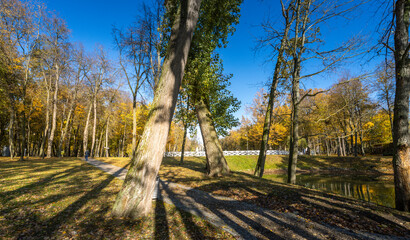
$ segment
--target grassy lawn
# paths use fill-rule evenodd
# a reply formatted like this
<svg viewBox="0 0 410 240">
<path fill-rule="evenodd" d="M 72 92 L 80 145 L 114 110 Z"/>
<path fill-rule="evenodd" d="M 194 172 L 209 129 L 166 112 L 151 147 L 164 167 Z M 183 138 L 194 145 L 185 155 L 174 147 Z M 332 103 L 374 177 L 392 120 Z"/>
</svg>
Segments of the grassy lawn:
<svg viewBox="0 0 410 240">
<path fill-rule="evenodd" d="M 143 219 L 133 220 L 114 218 L 110 216 L 111 207 L 122 184 L 122 180 L 117 179 L 77 159 L 72 158 L 64 159 L 55 158 L 46 160 L 32 158 L 28 161 L 20 162 L 6 158 L 0 158 L 0 239 L 154 239 L 232 239 L 232 236 L 214 227 L 207 222 L 161 201 L 154 202 L 152 214 Z"/>
<path fill-rule="evenodd" d="M 179 183 L 215 194 L 221 195 L 248 202 L 280 212 L 291 212 L 299 215 L 309 220 L 349 229 L 402 236 L 410 236 L 410 214 L 397 211 L 393 209 L 373 204 L 298 186 L 285 184 L 266 179 L 259 179 L 250 174 L 257 160 L 257 156 L 228 156 L 227 161 L 232 171 L 231 175 L 219 178 L 209 178 L 205 173 L 205 158 L 197 157 L 186 157 L 184 164 L 179 165 L 179 158 L 164 158 L 159 174 L 162 179 Z M 310 170 L 339 168 L 353 171 L 368 171 L 384 173 L 391 171 L 391 157 L 372 157 L 360 158 L 346 157 L 342 158 L 330 157 L 302 157 L 298 163 L 300 169 Z M 269 156 L 267 160 L 267 170 L 287 169 L 286 156 Z M 123 158 L 100 158 L 100 160 L 122 167 L 129 163 L 129 159 Z"/>
</svg>

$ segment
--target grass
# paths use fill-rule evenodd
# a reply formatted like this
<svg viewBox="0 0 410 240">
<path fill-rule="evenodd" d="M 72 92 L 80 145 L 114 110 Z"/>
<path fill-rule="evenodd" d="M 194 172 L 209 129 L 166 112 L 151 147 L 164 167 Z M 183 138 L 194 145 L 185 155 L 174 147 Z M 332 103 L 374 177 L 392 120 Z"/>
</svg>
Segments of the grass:
<svg viewBox="0 0 410 240">
<path fill-rule="evenodd" d="M 369 232 L 402 236 L 410 236 L 410 214 L 373 204 L 298 186 L 285 184 L 266 179 L 261 179 L 249 174 L 257 160 L 257 156 L 228 156 L 227 161 L 233 173 L 228 176 L 217 178 L 209 178 L 205 173 L 205 158 L 199 157 L 186 157 L 183 164 L 179 165 L 179 158 L 164 158 L 159 173 L 161 179 L 179 183 L 215 194 L 221 195 L 248 202 L 280 212 L 292 212 L 314 222 L 324 223 L 344 228 Z M 307 157 L 301 156 L 298 165 L 300 169 L 308 170 L 327 169 L 341 169 L 353 171 L 367 171 L 383 173 L 391 171 L 391 158 L 385 157 L 367 157 L 363 158 L 345 157 L 341 158 L 333 157 Z M 268 156 L 266 164 L 267 171 L 286 169 L 287 156 Z M 129 159 L 123 158 L 101 158 L 100 160 L 122 167 L 129 163 Z"/>
<path fill-rule="evenodd" d="M 368 171 L 391 174 L 393 173 L 392 164 L 392 157 L 378 156 L 354 157 L 317 156 L 302 156 L 304 155 L 298 157 L 298 161 L 297 165 L 299 170 L 336 170 L 338 169 L 356 171 Z M 239 171 L 253 173 L 257 162 L 258 156 L 254 155 L 250 155 L 246 156 L 225 156 L 229 166 L 232 171 Z M 287 170 L 288 157 L 283 155 L 267 155 L 265 166 L 265 171 L 282 170 Z M 184 165 L 191 169 L 193 166 L 204 165 L 206 160 L 205 157 L 184 157 L 185 161 Z M 129 158 L 97 158 L 100 160 L 121 167 L 126 166 L 129 162 Z M 163 165 L 178 165 L 179 161 L 179 158 L 164 158 Z"/>
<path fill-rule="evenodd" d="M 71 158 L 42 160 L 37 158 L 32 158 L 28 161 L 20 162 L 6 158 L 0 158 L 0 215 L 0 239 L 143 239 L 232 239 L 232 236 L 218 229 L 201 219 L 177 209 L 172 205 L 159 201 L 153 203 L 153 212 L 147 217 L 137 220 L 115 218 L 110 215 L 111 207 L 122 184 L 122 180 L 117 179 L 77 159 Z"/>
</svg>

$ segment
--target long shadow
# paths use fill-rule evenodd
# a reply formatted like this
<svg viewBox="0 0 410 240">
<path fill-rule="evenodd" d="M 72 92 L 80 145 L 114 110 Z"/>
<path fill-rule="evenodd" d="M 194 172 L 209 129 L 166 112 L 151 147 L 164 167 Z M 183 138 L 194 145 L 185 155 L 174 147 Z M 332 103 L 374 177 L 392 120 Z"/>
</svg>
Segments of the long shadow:
<svg viewBox="0 0 410 240">
<path fill-rule="evenodd" d="M 169 224 L 167 220 L 167 215 L 164 203 L 162 200 L 156 200 L 155 211 L 155 234 L 154 238 L 158 240 L 167 239 L 169 239 Z M 159 197 L 158 195 L 157 198 Z"/>
<path fill-rule="evenodd" d="M 370 220 L 379 222 L 383 222 L 383 224 L 393 226 L 410 235 L 410 231 L 402 226 L 390 220 L 379 215 L 375 214 L 370 211 L 366 210 L 362 210 L 361 208 L 355 208 L 348 205 L 332 202 L 331 201 L 313 196 L 306 196 L 306 198 L 308 198 L 324 203 L 328 205 L 333 206 L 350 211 L 360 216 L 364 216 Z M 324 209 L 328 211 L 338 212 L 338 214 L 342 215 L 346 213 L 342 211 L 334 208 L 330 209 L 322 205 L 321 205 L 311 202 L 308 203 L 312 205 L 316 208 L 320 208 Z"/>
<path fill-rule="evenodd" d="M 248 230 L 239 225 L 233 221 L 223 213 L 213 206 L 218 206 L 218 208 L 229 212 L 238 218 L 250 227 L 251 227 L 260 234 L 270 239 L 285 239 L 290 236 L 281 236 L 274 233 L 261 224 L 240 213 L 240 211 L 251 211 L 253 216 L 261 216 L 266 218 L 275 223 L 279 226 L 289 229 L 296 235 L 309 239 L 317 239 L 316 237 L 302 229 L 297 227 L 298 226 L 291 225 L 283 221 L 278 218 L 265 213 L 262 209 L 258 209 L 258 207 L 254 207 L 241 201 L 237 201 L 219 200 L 206 193 L 199 190 L 193 189 L 188 191 L 187 190 L 187 195 L 194 199 L 195 201 L 211 211 L 212 212 L 219 217 L 242 236 L 243 238 L 247 239 L 251 237 L 254 238 L 251 234 L 250 237 Z M 207 202 L 208 204 L 203 204 Z M 213 204 L 209 204 L 210 202 Z"/>
<path fill-rule="evenodd" d="M 90 200 L 96 198 L 101 191 L 116 177 L 109 175 L 106 180 L 103 181 L 90 191 L 88 192 L 80 198 L 53 217 L 47 220 L 41 224 L 44 228 L 34 229 L 30 229 L 24 233 L 19 235 L 18 239 L 24 239 L 29 236 L 29 237 L 36 236 L 41 236 L 44 238 L 52 238 L 53 235 L 59 228 L 61 226 Z"/>
<path fill-rule="evenodd" d="M 356 215 L 360 216 L 368 222 L 377 221 L 396 228 L 400 229 L 405 232 L 408 231 L 396 223 L 372 212 L 372 210 L 377 210 L 376 206 L 366 205 L 369 210 L 362 210 L 364 209 L 354 207 L 357 201 L 340 196 L 331 195 L 323 192 L 310 191 L 310 190 L 301 188 L 296 192 L 291 192 L 292 194 L 290 199 L 291 203 L 298 203 L 310 209 L 323 209 L 325 215 L 330 216 L 334 214 L 341 216 L 349 221 L 354 221 L 346 211 L 335 209 L 337 208 L 344 209 L 353 213 Z M 245 190 L 257 197 L 249 201 L 258 205 L 262 204 L 263 208 L 268 203 L 275 201 L 275 195 L 265 195 L 247 187 L 243 181 L 238 183 L 228 184 L 216 184 L 207 188 L 214 190 L 216 189 L 229 190 L 229 185 Z M 288 204 L 286 208 L 289 212 L 298 211 L 301 216 L 305 218 L 310 219 L 320 224 L 324 220 L 313 215 L 292 207 L 292 204 Z M 277 193 L 284 192 L 290 187 L 280 183 L 270 184 L 273 189 L 278 189 Z M 327 207 L 316 204 L 307 199 L 311 199 L 328 205 L 333 207 Z M 404 216 L 401 217 L 397 216 L 396 217 L 405 221 L 409 219 Z M 343 204 L 332 201 L 326 200 L 326 198 L 343 202 Z M 272 208 L 269 203 L 266 208 Z M 324 199 L 314 196 L 316 195 L 323 197 Z M 206 186 L 202 186 L 201 188 L 206 188 Z M 281 200 L 280 196 L 277 200 Z M 242 174 L 246 175 L 248 174 L 242 173 Z"/>
<path fill-rule="evenodd" d="M 181 210 L 182 207 L 182 210 L 184 205 L 181 201 L 174 197 L 172 197 L 174 194 L 164 182 L 160 180 L 160 183 L 165 192 L 167 193 L 169 197 L 172 202 L 177 208 L 176 208 L 179 213 L 180 214 L 183 221 L 184 225 L 187 230 L 187 233 L 190 235 L 191 239 L 204 239 L 206 238 L 202 232 L 201 228 L 198 227 L 195 223 L 192 218 L 192 215 Z M 163 198 L 159 191 L 158 197 Z M 195 212 L 199 215 L 203 215 L 199 212 Z"/>
<path fill-rule="evenodd" d="M 82 167 L 78 166 L 66 170 L 64 171 L 55 173 L 48 176 L 40 180 L 11 191 L 0 193 L 0 198 L 3 198 L 5 203 L 6 202 L 10 201 L 13 199 L 17 197 L 27 193 L 33 190 L 33 188 L 38 188 L 49 185 L 52 181 L 63 178 L 77 171 Z"/>
</svg>

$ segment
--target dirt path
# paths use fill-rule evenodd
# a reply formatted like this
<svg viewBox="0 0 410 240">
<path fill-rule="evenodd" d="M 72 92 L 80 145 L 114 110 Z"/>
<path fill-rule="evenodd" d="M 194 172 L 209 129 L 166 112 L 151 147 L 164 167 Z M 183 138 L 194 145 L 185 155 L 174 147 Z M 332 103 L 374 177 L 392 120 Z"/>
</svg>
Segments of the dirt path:
<svg viewBox="0 0 410 240">
<path fill-rule="evenodd" d="M 212 224 L 221 228 L 230 233 L 239 239 L 410 239 L 355 231 L 351 231 L 309 221 L 297 215 L 290 213 L 281 213 L 270 210 L 229 198 L 214 195 L 182 185 L 170 182 L 159 180 L 155 196 L 152 198 L 157 198 L 162 200 L 192 214 L 205 219 Z M 127 170 L 93 159 L 89 159 L 88 163 L 93 165 L 121 179 L 125 178 Z"/>
</svg>

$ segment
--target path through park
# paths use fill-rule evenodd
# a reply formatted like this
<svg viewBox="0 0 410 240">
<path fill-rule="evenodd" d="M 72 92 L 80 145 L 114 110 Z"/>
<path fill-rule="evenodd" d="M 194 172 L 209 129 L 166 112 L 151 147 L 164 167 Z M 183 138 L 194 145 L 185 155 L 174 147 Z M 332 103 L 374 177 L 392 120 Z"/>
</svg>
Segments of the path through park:
<svg viewBox="0 0 410 240">
<path fill-rule="evenodd" d="M 345 239 L 408 239 L 404 238 L 355 231 L 351 231 L 323 224 L 313 223 L 297 215 L 290 213 L 281 213 L 259 207 L 255 205 L 246 203 L 229 198 L 218 196 L 182 185 L 166 181 L 159 180 L 157 189 L 153 198 L 157 198 L 165 202 L 199 217 L 203 218 L 212 224 L 225 230 L 239 239 Z M 127 171 L 126 169 L 117 167 L 94 159 L 89 159 L 88 163 L 93 165 L 108 173 L 112 174 L 120 179 L 124 179 Z"/>
</svg>

